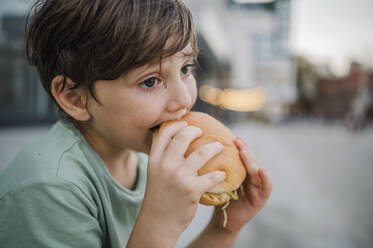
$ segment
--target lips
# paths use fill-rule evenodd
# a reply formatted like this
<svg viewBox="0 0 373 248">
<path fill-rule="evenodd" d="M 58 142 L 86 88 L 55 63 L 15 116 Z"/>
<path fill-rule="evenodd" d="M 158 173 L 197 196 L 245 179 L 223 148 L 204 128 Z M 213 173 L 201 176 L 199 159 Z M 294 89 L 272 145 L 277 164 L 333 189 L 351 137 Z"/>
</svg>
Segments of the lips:
<svg viewBox="0 0 373 248">
<path fill-rule="evenodd" d="M 155 126 L 149 129 L 151 130 L 149 131 L 153 132 L 158 129 L 159 129 L 161 124 L 159 124 Z"/>
<path fill-rule="evenodd" d="M 182 118 L 187 112 L 187 111 L 188 110 L 184 109 L 180 111 L 179 111 L 176 117 L 177 118 L 171 119 L 168 121 L 173 120 L 178 120 Z M 152 127 L 151 129 L 150 127 L 150 131 L 153 133 L 156 130 L 160 128 L 160 125 L 163 123 L 161 123 L 157 125 Z"/>
</svg>

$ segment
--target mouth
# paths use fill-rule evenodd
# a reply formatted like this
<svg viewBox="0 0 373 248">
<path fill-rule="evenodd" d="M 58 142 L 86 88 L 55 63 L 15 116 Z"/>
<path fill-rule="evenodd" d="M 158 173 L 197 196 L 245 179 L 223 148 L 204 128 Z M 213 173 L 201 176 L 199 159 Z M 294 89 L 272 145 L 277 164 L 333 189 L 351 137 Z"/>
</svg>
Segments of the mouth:
<svg viewBox="0 0 373 248">
<path fill-rule="evenodd" d="M 180 111 L 179 110 L 178 116 L 174 119 L 170 119 L 170 121 L 173 120 L 179 120 L 188 112 L 186 111 L 188 110 L 184 109 Z M 162 123 L 159 123 L 159 124 L 149 129 L 152 133 L 153 133 L 160 128 L 160 127 Z"/>
<path fill-rule="evenodd" d="M 162 124 L 159 124 L 151 128 L 150 129 L 150 130 L 153 134 L 154 132 L 155 131 L 160 128 L 160 125 Z"/>
<path fill-rule="evenodd" d="M 178 117 L 176 117 L 175 119 L 171 119 L 168 121 L 176 120 L 180 120 L 187 112 L 187 110 L 185 109 L 181 111 L 180 110 Z M 152 128 L 148 129 L 153 133 L 160 128 L 160 127 L 162 123 L 167 121 L 168 120 L 164 121 L 161 123 L 155 126 L 153 126 Z"/>
</svg>

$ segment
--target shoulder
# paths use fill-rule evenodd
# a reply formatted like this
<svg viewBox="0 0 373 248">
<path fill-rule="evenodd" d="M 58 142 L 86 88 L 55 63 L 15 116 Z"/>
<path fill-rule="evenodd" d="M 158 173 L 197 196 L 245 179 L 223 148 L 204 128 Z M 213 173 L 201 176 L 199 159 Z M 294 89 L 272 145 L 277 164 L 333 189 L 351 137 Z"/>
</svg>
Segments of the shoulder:
<svg viewBox="0 0 373 248">
<path fill-rule="evenodd" d="M 6 205 L 7 202 L 12 208 L 16 207 L 27 208 L 33 208 L 43 206 L 43 208 L 49 208 L 53 205 L 61 205 L 59 206 L 67 205 L 76 206 L 82 210 L 85 209 L 94 210 L 94 203 L 79 186 L 72 182 L 61 179 L 39 178 L 41 179 L 32 179 L 19 184 L 0 198 L 0 202 L 3 209 Z"/>
<path fill-rule="evenodd" d="M 62 245 L 72 247 L 101 247 L 102 230 L 98 220 L 99 212 L 95 204 L 75 185 L 71 182 L 61 179 L 50 180 L 51 179 L 36 179 L 30 180 L 19 185 L 0 199 L 0 222 L 4 224 L 5 229 L 0 228 L 0 243 L 13 247 L 50 247 Z"/>
<path fill-rule="evenodd" d="M 17 155 L 7 168 L 2 171 L 0 175 L 0 199 L 9 192 L 23 185 L 31 184 L 37 182 L 56 182 L 60 183 L 69 181 L 69 175 L 74 175 L 71 180 L 72 185 L 77 176 L 83 177 L 88 173 L 82 167 L 87 165 L 88 163 L 81 148 L 81 144 L 82 140 L 71 130 L 59 122 L 52 127 L 50 131 L 38 139 L 24 147 Z"/>
</svg>

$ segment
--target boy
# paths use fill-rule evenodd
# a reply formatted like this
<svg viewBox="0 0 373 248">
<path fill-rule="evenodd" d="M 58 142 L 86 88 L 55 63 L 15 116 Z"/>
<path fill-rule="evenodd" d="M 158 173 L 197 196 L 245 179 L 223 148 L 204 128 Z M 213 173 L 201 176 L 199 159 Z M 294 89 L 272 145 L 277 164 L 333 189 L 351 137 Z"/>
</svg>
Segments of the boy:
<svg viewBox="0 0 373 248">
<path fill-rule="evenodd" d="M 183 156 L 192 140 L 200 135 L 200 130 L 183 122 L 178 122 L 163 129 L 152 143 L 152 128 L 165 121 L 181 118 L 192 107 L 196 99 L 196 83 L 191 71 L 198 51 L 192 17 L 186 6 L 179 0 L 39 0 L 34 7 L 34 13 L 28 31 L 26 48 L 29 61 L 37 67 L 43 85 L 60 109 L 62 120 L 55 124 L 49 132 L 31 145 L 26 146 L 0 176 L 0 243 L 5 247 L 173 247 L 177 239 L 190 223 L 195 214 L 201 194 L 224 179 L 224 172 L 215 172 L 201 176 L 196 171 L 221 150 L 221 145 L 213 143 L 206 145 L 185 159 Z M 190 247 L 229 247 L 234 243 L 242 226 L 247 222 L 263 207 L 271 192 L 271 182 L 262 168 L 258 169 L 255 162 L 243 140 L 238 137 L 236 144 L 249 175 L 244 185 L 246 194 L 227 208 L 229 222 L 226 228 L 222 228 L 223 217 L 219 208 L 215 212 L 210 223 Z"/>
</svg>

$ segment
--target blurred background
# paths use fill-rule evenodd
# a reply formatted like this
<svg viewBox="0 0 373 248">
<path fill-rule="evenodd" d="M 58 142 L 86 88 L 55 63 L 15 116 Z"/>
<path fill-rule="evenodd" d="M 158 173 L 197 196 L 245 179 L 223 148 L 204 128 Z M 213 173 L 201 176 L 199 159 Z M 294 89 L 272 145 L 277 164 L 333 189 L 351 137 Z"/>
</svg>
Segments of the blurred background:
<svg viewBox="0 0 373 248">
<path fill-rule="evenodd" d="M 273 181 L 274 187 L 272 196 L 265 208 L 243 229 L 235 247 L 373 247 L 373 128 L 373 0 L 185 0 L 194 15 L 200 49 L 199 66 L 196 73 L 200 95 L 193 110 L 208 112 L 229 126 L 237 136 L 241 136 L 246 140 L 261 166 L 266 168 Z M 0 171 L 6 166 L 23 145 L 45 132 L 58 118 L 56 110 L 39 82 L 36 70 L 28 65 L 25 58 L 24 43 L 25 17 L 32 0 L 0 0 Z M 195 219 L 178 241 L 177 247 L 183 247 L 203 229 L 212 213 L 212 207 L 200 206 Z"/>
</svg>

